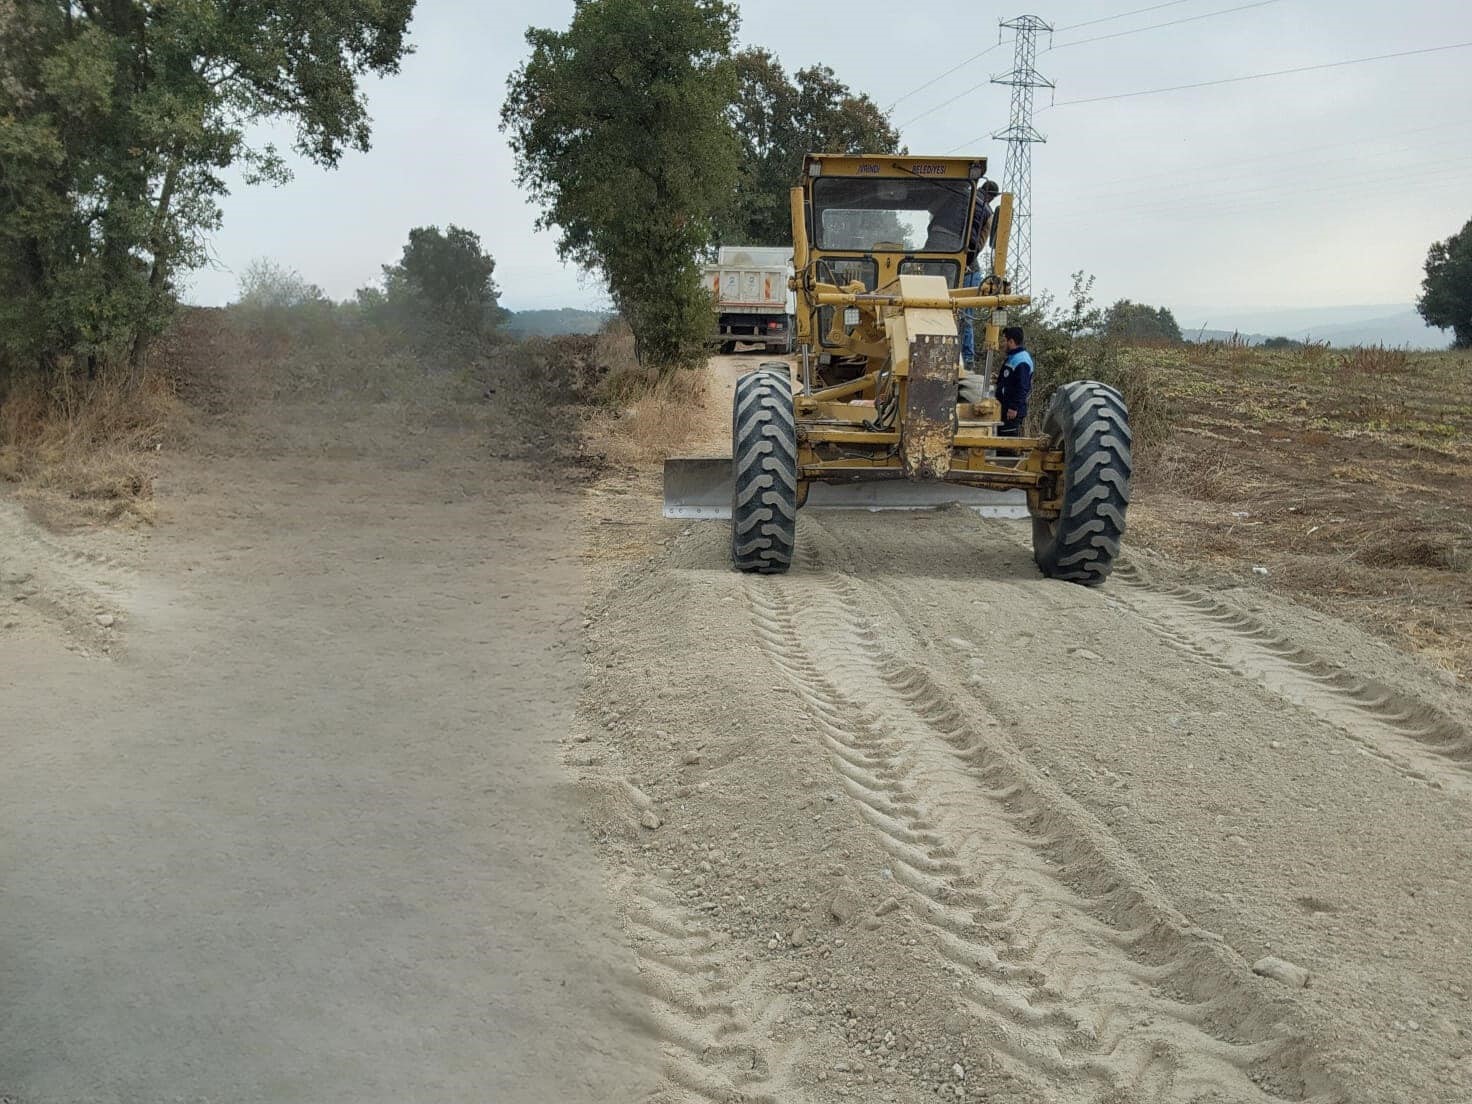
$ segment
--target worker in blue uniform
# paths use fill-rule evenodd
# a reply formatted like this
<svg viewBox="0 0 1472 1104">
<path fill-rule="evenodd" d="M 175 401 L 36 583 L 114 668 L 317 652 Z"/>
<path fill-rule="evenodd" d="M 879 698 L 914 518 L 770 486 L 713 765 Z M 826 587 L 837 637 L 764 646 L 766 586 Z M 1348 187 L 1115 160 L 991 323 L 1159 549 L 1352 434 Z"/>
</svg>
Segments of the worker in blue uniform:
<svg viewBox="0 0 1472 1104">
<path fill-rule="evenodd" d="M 1008 326 L 1002 331 L 1005 359 L 997 374 L 995 394 L 1001 406 L 1003 420 L 998 431 L 998 436 L 1019 436 L 1028 411 L 1028 402 L 1033 384 L 1034 360 L 1025 347 L 1024 332 L 1020 326 Z"/>
</svg>

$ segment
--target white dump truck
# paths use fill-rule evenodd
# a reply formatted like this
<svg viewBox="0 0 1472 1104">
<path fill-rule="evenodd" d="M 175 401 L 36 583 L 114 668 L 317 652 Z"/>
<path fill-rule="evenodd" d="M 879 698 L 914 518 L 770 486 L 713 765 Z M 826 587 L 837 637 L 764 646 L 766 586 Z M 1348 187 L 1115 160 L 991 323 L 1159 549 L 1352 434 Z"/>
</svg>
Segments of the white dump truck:
<svg viewBox="0 0 1472 1104">
<path fill-rule="evenodd" d="M 722 353 L 734 352 L 738 343 L 759 345 L 765 349 L 785 354 L 792 352 L 794 336 L 795 297 L 788 284 L 792 273 L 792 249 L 788 247 L 726 246 L 720 248 L 717 262 L 703 266 L 703 280 L 716 305 L 716 340 Z"/>
</svg>

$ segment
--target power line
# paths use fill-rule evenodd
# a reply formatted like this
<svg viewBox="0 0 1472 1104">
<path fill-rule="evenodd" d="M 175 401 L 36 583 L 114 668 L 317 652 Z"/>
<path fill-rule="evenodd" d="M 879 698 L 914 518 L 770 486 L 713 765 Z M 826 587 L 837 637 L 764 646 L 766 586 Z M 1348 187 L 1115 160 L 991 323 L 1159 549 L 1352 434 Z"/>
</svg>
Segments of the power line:
<svg viewBox="0 0 1472 1104">
<path fill-rule="evenodd" d="M 916 122 L 929 116 L 960 99 L 992 83 L 990 78 L 971 86 L 898 125 L 896 129 L 901 131 Z"/>
<path fill-rule="evenodd" d="M 1379 55 L 1228 78 L 1072 100 L 1058 101 L 1052 106 L 1061 107 L 1139 97 L 1205 87 L 1211 87 L 1314 71 L 1318 71 L 1398 58 L 1428 54 L 1472 47 L 1472 41 L 1422 48 Z"/>
<path fill-rule="evenodd" d="M 1055 45 L 1049 47 L 1049 51 L 1113 39 L 1152 30 L 1165 28 L 1260 7 L 1279 2 L 1282 0 L 1254 0 L 1254 2 L 1174 20 Z"/>
<path fill-rule="evenodd" d="M 1135 184 L 1145 181 L 1167 178 L 1174 182 L 1193 176 L 1265 161 L 1279 161 L 1289 156 L 1296 158 L 1302 154 L 1352 147 L 1365 148 L 1363 137 L 1350 140 L 1309 146 L 1295 145 L 1289 149 L 1251 155 L 1223 161 L 1193 164 L 1188 167 L 1141 174 L 1098 183 L 1096 187 L 1107 189 Z M 1472 118 L 1461 121 L 1395 131 L 1398 138 L 1447 130 L 1464 129 L 1472 125 Z M 1406 142 L 1376 147 L 1378 154 L 1390 150 L 1412 148 Z M 1303 162 L 1294 162 L 1296 167 Z"/>
<path fill-rule="evenodd" d="M 1363 178 L 1325 181 L 1322 176 L 1308 178 L 1301 184 L 1288 179 L 1247 186 L 1229 187 L 1223 191 L 1192 192 L 1163 195 L 1159 193 L 1136 193 L 1124 188 L 1090 189 L 1093 193 L 1107 196 L 1122 195 L 1135 201 L 1107 207 L 1108 217 L 1129 213 L 1182 209 L 1190 210 L 1209 205 L 1231 206 L 1241 201 L 1251 202 L 1260 198 L 1273 202 L 1280 202 L 1299 195 L 1330 191 L 1366 192 L 1367 186 Z M 1451 157 L 1412 162 L 1396 166 L 1401 178 L 1441 175 L 1449 171 L 1459 171 L 1472 161 L 1472 152 Z M 1093 212 L 1075 212 L 1064 219 L 1091 219 L 1099 217 Z"/>
<path fill-rule="evenodd" d="M 1149 203 L 1130 207 L 1101 207 L 1095 212 L 1076 212 L 1058 219 L 1053 225 L 1065 227 L 1082 223 L 1101 228 L 1118 223 L 1168 219 L 1207 210 L 1215 216 L 1247 212 L 1288 208 L 1291 202 L 1303 196 L 1314 196 L 1316 204 L 1337 196 L 1351 197 L 1365 194 L 1365 185 L 1359 181 L 1340 181 L 1315 187 L 1301 187 L 1278 189 L 1275 194 L 1244 194 L 1235 202 L 1231 196 L 1206 196 L 1182 197 L 1186 202 Z M 1418 167 L 1417 175 L 1408 178 L 1402 190 L 1407 195 L 1444 187 L 1462 186 L 1468 178 L 1467 156 L 1429 163 L 1436 168 Z M 1344 212 L 1337 212 L 1334 217 L 1344 219 Z M 1454 175 L 1452 179 L 1435 179 Z"/>
<path fill-rule="evenodd" d="M 1179 208 L 1175 209 L 1131 212 L 1112 217 L 1107 211 L 1101 211 L 1096 219 L 1088 222 L 1059 220 L 1049 224 L 1049 230 L 1070 234 L 1078 234 L 1078 227 L 1085 225 L 1101 234 L 1121 226 L 1147 227 L 1170 223 L 1172 227 L 1212 221 L 1201 219 L 1200 213 L 1208 208 Z M 1325 189 L 1307 193 L 1315 201 L 1301 209 L 1292 208 L 1269 197 L 1260 197 L 1249 203 L 1226 206 L 1213 206 L 1208 209 L 1213 216 L 1249 216 L 1283 210 L 1295 210 L 1295 219 L 1307 218 L 1311 215 L 1332 217 L 1339 226 L 1346 216 L 1344 210 L 1335 210 L 1329 201 L 1339 198 L 1351 198 L 1355 193 L 1345 190 L 1325 194 Z M 1403 193 L 1407 197 L 1432 197 L 1443 192 L 1460 195 L 1472 182 L 1472 176 L 1464 168 L 1460 175 L 1443 179 L 1435 179 L 1457 170 L 1449 170 L 1427 175 L 1434 178 L 1408 184 Z M 1368 235 L 1373 232 L 1368 228 L 1363 232 Z"/>
<path fill-rule="evenodd" d="M 887 114 L 901 103 L 999 48 L 1006 43 L 1000 39 L 996 44 L 963 60 L 942 73 L 905 93 L 890 103 L 884 110 Z M 1165 7 L 1175 6 L 1191 0 L 1171 0 L 1170 3 L 1158 4 L 1151 7 L 1061 28 L 1066 31 L 1076 27 L 1087 26 Z M 974 86 L 910 121 L 921 118 L 965 95 L 982 87 L 988 82 Z M 1264 2 L 1274 2 L 1274 0 L 1264 0 Z"/>
<path fill-rule="evenodd" d="M 914 123 L 929 116 L 960 99 L 990 84 L 990 78 L 969 87 L 964 90 L 898 125 L 895 129 L 902 131 Z"/>
<path fill-rule="evenodd" d="M 1253 2 L 1230 8 L 1218 10 L 1164 23 L 1154 24 L 1142 27 L 1062 44 L 1057 46 L 1049 46 L 1048 51 L 1110 39 L 1201 20 L 1280 2 L 1282 0 L 1253 0 Z M 917 115 L 912 117 L 897 127 L 901 131 L 916 122 L 931 115 L 954 102 L 985 86 L 990 81 L 985 81 L 972 86 Z M 943 78 L 996 48 L 995 46 L 980 54 L 976 55 L 917 89 L 900 99 L 904 99 Z"/>
<path fill-rule="evenodd" d="M 1091 26 L 1100 23 L 1112 21 L 1134 15 L 1141 14 L 1169 7 L 1177 6 L 1190 0 L 1170 0 L 1170 2 L 1160 3 L 1150 6 L 1074 24 L 1055 29 L 1057 34 L 1082 27 Z"/>
<path fill-rule="evenodd" d="M 978 53 L 971 56 L 939 75 L 906 93 L 888 105 L 884 110 L 886 114 L 894 109 L 898 104 L 942 80 L 946 77 L 956 72 L 999 48 L 1004 42 L 999 42 Z"/>
</svg>

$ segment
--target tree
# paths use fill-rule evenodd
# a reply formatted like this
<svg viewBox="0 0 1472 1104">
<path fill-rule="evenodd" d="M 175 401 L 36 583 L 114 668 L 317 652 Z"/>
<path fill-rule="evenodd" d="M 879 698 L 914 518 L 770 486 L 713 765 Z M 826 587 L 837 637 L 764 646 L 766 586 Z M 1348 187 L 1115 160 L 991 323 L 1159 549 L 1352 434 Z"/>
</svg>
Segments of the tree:
<svg viewBox="0 0 1472 1104">
<path fill-rule="evenodd" d="M 1104 324 L 1111 335 L 1128 342 L 1162 342 L 1179 345 L 1183 340 L 1181 330 L 1171 311 L 1166 307 L 1155 308 L 1123 299 L 1116 302 L 1105 315 Z"/>
<path fill-rule="evenodd" d="M 1417 309 L 1427 324 L 1443 329 L 1451 328 L 1454 336 L 1453 348 L 1461 349 L 1472 348 L 1472 220 L 1468 220 L 1461 230 L 1444 241 L 1434 243 L 1430 246 L 1425 264 L 1425 277 L 1422 284 L 1422 294 L 1417 303 Z"/>
<path fill-rule="evenodd" d="M 335 166 L 345 149 L 368 149 L 369 125 L 359 79 L 397 71 L 413 0 L 331 0 L 283 5 L 270 0 L 193 0 L 183 4 L 147 0 L 0 0 L 0 371 L 32 365 L 57 370 L 78 356 L 94 364 L 127 356 L 137 365 L 147 340 L 167 319 L 176 273 L 205 260 L 205 235 L 219 224 L 224 168 L 243 161 L 250 180 L 283 180 L 286 168 L 274 147 L 246 145 L 247 127 L 266 118 L 286 118 L 296 123 L 296 151 L 324 166 Z"/>
<path fill-rule="evenodd" d="M 236 304 L 249 310 L 288 310 L 310 303 L 322 302 L 325 298 L 321 288 L 306 281 L 297 270 L 287 268 L 267 258 L 258 258 L 247 265 L 239 280 L 239 291 Z"/>
<path fill-rule="evenodd" d="M 788 191 L 798 182 L 806 153 L 889 153 L 901 151 L 899 135 L 884 112 L 866 95 L 854 93 L 826 66 L 810 66 L 789 79 L 779 61 L 766 49 L 752 48 L 735 56 L 740 88 L 728 114 L 742 145 L 742 158 L 734 195 L 721 220 L 721 238 L 729 243 L 774 244 L 791 241 Z"/>
<path fill-rule="evenodd" d="M 531 28 L 526 35 L 532 54 L 510 78 L 501 120 L 516 156 L 518 180 L 543 207 L 538 226 L 557 229 L 559 254 L 602 272 L 615 304 L 632 329 L 642 359 L 662 368 L 700 362 L 711 325 L 710 300 L 700 283 L 698 261 L 713 241 L 715 215 L 727 200 L 738 163 L 738 146 L 725 115 L 737 89 L 730 51 L 739 16 L 726 0 L 579 0 L 567 31 Z"/>
<path fill-rule="evenodd" d="M 390 301 L 404 304 L 432 315 L 434 320 L 461 335 L 479 334 L 495 328 L 502 314 L 497 302 L 498 289 L 492 278 L 496 262 L 483 248 L 478 234 L 451 224 L 445 232 L 434 226 L 411 229 L 399 264 L 383 266 L 385 295 Z"/>
</svg>

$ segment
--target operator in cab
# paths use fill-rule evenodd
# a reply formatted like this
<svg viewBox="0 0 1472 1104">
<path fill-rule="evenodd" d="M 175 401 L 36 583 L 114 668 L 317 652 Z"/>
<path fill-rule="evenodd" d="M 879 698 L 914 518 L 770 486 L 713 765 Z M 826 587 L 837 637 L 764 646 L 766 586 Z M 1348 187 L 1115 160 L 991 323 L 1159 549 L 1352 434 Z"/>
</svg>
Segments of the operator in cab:
<svg viewBox="0 0 1472 1104">
<path fill-rule="evenodd" d="M 982 282 L 980 260 L 983 250 L 990 244 L 993 216 L 992 205 L 1000 191 L 995 182 L 986 179 L 979 190 L 965 243 L 966 255 L 962 286 L 968 288 L 978 288 Z M 974 327 L 974 310 L 966 309 L 959 313 L 961 349 L 964 370 L 969 373 L 975 371 L 976 353 Z"/>
<path fill-rule="evenodd" d="M 1008 326 L 1003 331 L 1004 360 L 998 371 L 995 390 L 996 397 L 1001 406 L 1003 419 L 998 431 L 998 436 L 1020 436 L 1022 424 L 1027 415 L 1028 403 L 1033 383 L 1034 363 L 1031 355 L 1025 347 L 1024 332 L 1020 326 Z"/>
</svg>

